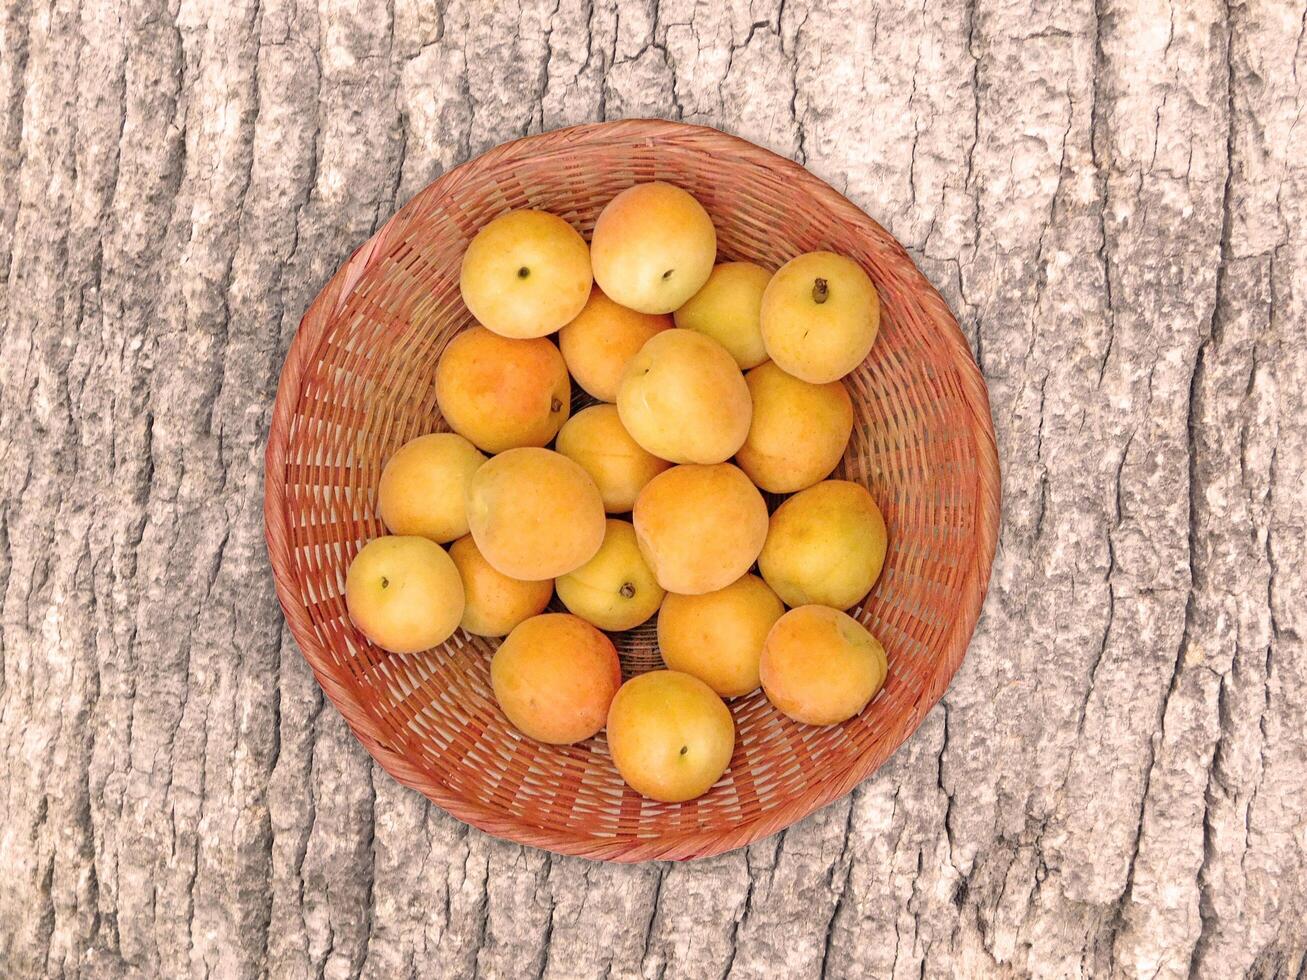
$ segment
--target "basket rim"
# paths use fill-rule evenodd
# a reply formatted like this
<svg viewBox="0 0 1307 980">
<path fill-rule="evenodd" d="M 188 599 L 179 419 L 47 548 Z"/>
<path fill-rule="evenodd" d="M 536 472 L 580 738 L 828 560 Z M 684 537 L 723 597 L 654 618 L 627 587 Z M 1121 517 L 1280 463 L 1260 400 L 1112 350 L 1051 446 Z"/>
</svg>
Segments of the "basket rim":
<svg viewBox="0 0 1307 980">
<path fill-rule="evenodd" d="M 415 195 L 337 269 L 306 310 L 287 353 L 279 379 L 265 454 L 265 535 L 276 593 L 291 633 L 321 687 L 366 750 L 397 781 L 416 790 L 456 818 L 494 836 L 567 855 L 622 862 L 705 857 L 741 847 L 775 833 L 849 793 L 910 738 L 948 686 L 965 656 L 985 599 L 998 537 L 1001 501 L 999 463 L 986 383 L 952 311 L 895 237 L 838 191 L 796 162 L 742 138 L 710 127 L 657 119 L 628 119 L 587 123 L 523 137 L 499 145 L 443 173 Z M 977 464 L 975 496 L 977 523 L 971 558 L 960 587 L 964 596 L 949 629 L 943 664 L 913 701 L 899 737 L 864 751 L 846 768 L 781 805 L 727 830 L 692 830 L 654 837 L 600 837 L 538 826 L 463 796 L 436 782 L 382 735 L 373 718 L 338 675 L 330 650 L 318 641 L 305 604 L 289 584 L 296 578 L 284 484 L 291 423 L 301 398 L 306 373 L 325 336 L 328 324 L 372 265 L 415 216 L 437 200 L 466 171 L 520 158 L 567 151 L 578 144 L 655 142 L 677 140 L 728 147 L 736 157 L 784 173 L 802 193 L 809 194 L 861 234 L 880 239 L 919 287 L 918 298 L 941 330 L 968 414 Z"/>
</svg>

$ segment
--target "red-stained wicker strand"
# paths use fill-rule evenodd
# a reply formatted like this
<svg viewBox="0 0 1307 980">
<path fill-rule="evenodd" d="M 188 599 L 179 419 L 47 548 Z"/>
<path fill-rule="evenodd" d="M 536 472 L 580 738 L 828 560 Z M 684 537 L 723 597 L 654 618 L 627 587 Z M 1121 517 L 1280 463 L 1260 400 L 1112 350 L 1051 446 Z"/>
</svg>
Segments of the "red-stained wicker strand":
<svg viewBox="0 0 1307 980">
<path fill-rule="evenodd" d="M 440 177 L 408 203 L 333 276 L 306 312 L 283 367 L 267 446 L 265 517 L 276 590 L 291 630 L 323 689 L 370 753 L 392 775 L 454 815 L 496 836 L 568 854 L 617 861 L 694 858 L 733 849 L 773 833 L 845 794 L 877 768 L 914 730 L 944 691 L 965 653 L 984 598 L 998 533 L 999 472 L 986 387 L 951 311 L 891 235 L 838 193 L 790 160 L 715 130 L 664 121 L 632 120 L 574 127 L 506 143 Z M 494 643 L 462 633 L 423 655 L 392 655 L 370 645 L 350 624 L 343 600 L 344 573 L 357 549 L 384 530 L 376 514 L 375 490 L 382 463 L 403 441 L 444 426 L 434 400 L 434 367 L 447 340 L 472 322 L 458 295 L 458 269 L 467 242 L 488 220 L 512 208 L 535 207 L 559 214 L 588 235 L 602 206 L 622 188 L 651 179 L 669 180 L 694 193 L 714 218 L 722 258 L 749 258 L 774 269 L 795 254 L 826 247 L 858 260 L 879 287 L 883 313 L 880 335 L 868 359 L 846 381 L 855 404 L 855 430 L 837 475 L 868 486 L 885 513 L 891 539 L 884 574 L 855 613 L 886 645 L 891 666 L 885 688 L 857 718 L 830 728 L 803 727 L 779 715 L 759 692 L 732 702 L 738 745 L 729 771 L 708 794 L 685 805 L 654 803 L 626 788 L 611 763 L 603 734 L 576 747 L 547 747 L 517 735 L 492 701 L 487 671 Z M 615 636 L 628 673 L 658 664 L 652 628 Z"/>
</svg>

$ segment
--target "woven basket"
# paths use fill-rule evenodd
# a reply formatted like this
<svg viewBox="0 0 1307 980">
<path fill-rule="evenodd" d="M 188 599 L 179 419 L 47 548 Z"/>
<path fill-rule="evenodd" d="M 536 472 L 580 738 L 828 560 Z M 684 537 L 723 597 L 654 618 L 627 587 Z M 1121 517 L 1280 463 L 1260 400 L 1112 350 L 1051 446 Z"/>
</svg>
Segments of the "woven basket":
<svg viewBox="0 0 1307 980">
<path fill-rule="evenodd" d="M 304 315 L 282 371 L 267 449 L 265 506 L 268 543 L 277 591 L 292 633 L 326 693 L 370 753 L 394 777 L 466 822 L 497 836 L 559 852 L 607 860 L 685 859 L 722 852 L 769 835 L 851 791 L 911 734 L 945 689 L 965 654 L 985 593 L 998 530 L 999 471 L 985 385 L 948 307 L 887 232 L 834 190 L 789 160 L 716 130 L 660 121 L 633 120 L 568 128 L 507 143 L 443 175 L 408 203 L 333 276 Z M 625 787 L 610 760 L 603 734 L 570 748 L 541 745 L 514 732 L 492 699 L 488 667 L 495 643 L 459 632 L 443 646 L 417 655 L 389 654 L 369 644 L 349 621 L 343 596 L 346 567 L 362 544 L 384 533 L 375 494 L 383 462 L 407 439 L 445 427 L 437 409 L 432 378 L 444 344 L 472 323 L 458 293 L 462 252 L 479 227 L 509 209 L 535 207 L 560 215 L 588 235 L 602 206 L 624 187 L 657 178 L 691 190 L 715 220 L 721 259 L 752 259 L 774 269 L 798 253 L 826 247 L 860 261 L 881 292 L 883 315 L 879 338 L 865 363 L 846 380 L 856 408 L 853 436 L 837 476 L 866 484 L 880 505 L 889 528 L 889 550 L 882 578 L 855 614 L 885 644 L 890 670 L 884 689 L 860 715 L 839 726 L 816 728 L 790 722 L 757 693 L 731 702 L 738 738 L 729 771 L 706 796 L 685 804 L 653 803 Z M 627 676 L 661 665 L 651 624 L 615 637 Z"/>
</svg>

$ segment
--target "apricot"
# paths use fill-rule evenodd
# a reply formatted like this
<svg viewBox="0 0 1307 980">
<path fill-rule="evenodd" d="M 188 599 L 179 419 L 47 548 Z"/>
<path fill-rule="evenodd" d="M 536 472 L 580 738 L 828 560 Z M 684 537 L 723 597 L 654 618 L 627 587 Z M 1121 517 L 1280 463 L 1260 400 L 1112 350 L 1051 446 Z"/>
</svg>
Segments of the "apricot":
<svg viewBox="0 0 1307 980">
<path fill-rule="evenodd" d="M 763 578 L 790 607 L 814 603 L 841 609 L 852 607 L 866 596 L 880 574 L 886 554 L 887 534 L 882 514 L 870 494 L 862 485 L 842 480 L 823 481 L 790 497 L 772 515 L 765 543 L 758 561 Z"/>
<path fill-rule="evenodd" d="M 764 641 L 771 627 L 784 612 L 784 606 L 772 590 L 758 576 L 747 574 L 725 588 L 696 596 L 672 594 L 666 596 L 658 617 L 658 640 L 662 658 L 668 668 L 691 674 L 708 684 L 721 697 L 734 697 L 748 694 L 760 685 L 759 662 Z"/>
<path fill-rule="evenodd" d="M 640 491 L 652 478 L 672 465 L 648 452 L 633 439 L 622 424 L 616 406 L 608 404 L 589 406 L 569 419 L 559 432 L 556 443 L 557 451 L 578 463 L 596 483 L 608 513 L 624 513 L 630 511 Z"/>
<path fill-rule="evenodd" d="M 887 660 L 883 646 L 860 623 L 844 613 L 826 606 L 806 605 L 788 611 L 772 627 L 764 644 L 760 666 L 761 683 L 770 701 L 785 715 L 804 724 L 825 725 L 840 723 L 858 714 L 881 688 L 887 675 Z"/>
<path fill-rule="evenodd" d="M 598 217 L 591 241 L 591 258 L 595 281 L 608 296 L 621 305 L 643 313 L 666 314 L 678 308 L 704 285 L 710 275 L 716 255 L 716 233 L 709 215 L 691 194 L 671 184 L 658 181 L 631 186 L 612 199 Z"/>
<path fill-rule="evenodd" d="M 519 624 L 498 647 L 491 661 L 491 681 L 496 700 L 512 724 L 526 736 L 550 744 L 573 744 L 595 735 L 604 725 L 609 708 L 621 683 L 620 662 L 612 642 L 603 633 L 574 615 L 553 613 L 532 617 Z"/>
<path fill-rule="evenodd" d="M 691 675 L 675 671 L 664 670 L 645 673 L 626 682 L 612 700 L 607 719 L 607 737 L 610 753 L 621 776 L 633 789 L 649 798 L 666 802 L 682 802 L 705 794 L 726 770 L 734 750 L 735 730 L 731 712 L 709 686 Z"/>
<path fill-rule="evenodd" d="M 593 282 L 589 251 L 584 238 L 561 217 L 538 210 L 517 210 L 493 219 L 477 233 L 464 253 L 459 284 L 465 305 L 477 320 L 491 331 L 508 338 L 525 339 L 547 336 L 574 318 L 586 303 Z"/>
<path fill-rule="evenodd" d="M 629 361 L 652 336 L 673 326 L 672 318 L 666 315 L 654 315 L 641 313 L 616 304 L 595 286 L 586 305 L 577 316 L 563 327 L 559 334 L 559 346 L 567 366 L 577 383 L 592 396 L 607 403 L 615 401 L 619 383 Z"/>
<path fill-rule="evenodd" d="M 625 521 L 608 519 L 603 542 L 598 552 L 581 567 L 557 579 L 556 588 L 560 599 L 569 611 L 603 630 L 618 631 L 631 629 L 649 619 L 659 608 L 665 595 L 640 552 L 633 527 Z"/>
<path fill-rule="evenodd" d="M 485 559 L 500 573 L 520 580 L 535 581 L 554 578 L 577 569 L 595 555 L 604 539 L 605 525 L 603 505 L 596 485 L 579 465 L 552 450 L 529 447 L 504 451 L 481 466 L 473 476 L 468 489 L 468 517 L 471 534 Z"/>
<path fill-rule="evenodd" d="M 760 328 L 760 314 L 763 293 L 772 275 L 770 271 L 752 262 L 729 262 L 716 265 L 703 287 L 674 313 L 676 327 L 698 331 L 716 340 L 726 348 L 743 371 L 753 368 L 768 359 Z"/>
<path fill-rule="evenodd" d="M 418 437 L 404 444 L 387 460 L 380 477 L 378 499 L 382 520 L 394 535 L 421 535 L 439 543 L 445 543 L 467 533 L 466 487 L 472 475 L 487 458 L 466 439 L 454 433 L 436 433 Z"/>
<path fill-rule="evenodd" d="M 765 288 L 760 313 L 761 332 L 768 355 L 786 372 L 809 383 L 822 384 L 841 378 L 862 363 L 873 345 L 880 324 L 879 296 L 869 277 L 856 262 L 831 252 L 819 251 L 795 257 L 779 269 Z"/>
<path fill-rule="evenodd" d="M 448 552 L 457 568 L 463 584 L 466 602 L 460 625 L 469 634 L 486 637 L 505 636 L 521 622 L 544 611 L 553 594 L 553 580 L 525 581 L 509 577 L 498 571 L 483 557 L 470 534 L 453 542 Z"/>
<path fill-rule="evenodd" d="M 659 333 L 648 341 L 630 362 L 619 387 L 617 403 L 621 421 L 636 442 L 656 456 L 678 463 L 720 463 L 731 457 L 746 440 L 752 412 L 748 386 L 730 354 L 718 342 L 693 331 L 676 329 Z"/>
<path fill-rule="evenodd" d="M 436 367 L 436 394 L 440 412 L 454 430 L 488 453 L 497 453 L 514 447 L 547 445 L 570 415 L 571 387 L 566 365 L 558 349 L 546 339 L 509 340 L 478 326 L 461 332 L 448 343 Z"/>
<path fill-rule="evenodd" d="M 757 558 L 767 537 L 768 521 L 766 505 L 760 493 L 739 468 L 726 463 L 711 465 L 682 465 L 671 468 L 650 481 L 641 492 L 634 506 L 633 519 L 639 547 L 661 586 L 669 592 L 694 596 L 724 588 L 745 574 Z"/>
<path fill-rule="evenodd" d="M 736 455 L 737 463 L 761 489 L 774 493 L 791 493 L 808 487 L 827 477 L 841 461 L 852 430 L 853 420 L 852 401 L 842 382 L 836 381 L 817 386 L 787 374 L 774 363 L 768 362 L 750 371 L 746 378 L 754 408 L 748 436 Z"/>
<path fill-rule="evenodd" d="M 450 556 L 437 544 L 426 537 L 405 535 L 379 537 L 365 545 L 354 558 L 347 571 L 345 599 L 350 618 L 369 640 L 380 648 L 397 653 L 415 653 L 443 643 L 457 628 L 464 610 L 464 589 L 457 570 Z"/>
</svg>

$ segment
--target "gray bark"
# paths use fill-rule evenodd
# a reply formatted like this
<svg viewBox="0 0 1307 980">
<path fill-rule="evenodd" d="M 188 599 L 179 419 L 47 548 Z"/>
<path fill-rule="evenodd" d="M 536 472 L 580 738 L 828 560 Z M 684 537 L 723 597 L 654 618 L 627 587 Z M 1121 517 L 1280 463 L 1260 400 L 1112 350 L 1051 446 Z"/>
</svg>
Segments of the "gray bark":
<svg viewBox="0 0 1307 980">
<path fill-rule="evenodd" d="M 1307 124 L 1307 14 L 1300 1 L 930 0 L 912 10 L 894 2 L 544 3 L 136 0 L 4 0 L 0 18 L 0 974 L 11 976 L 489 976 L 592 977 L 1302 976 L 1307 960 L 1307 661 L 1303 650 L 1307 411 Z M 262 540 L 262 451 L 280 362 L 306 304 L 355 245 L 442 170 L 510 137 L 582 121 L 641 114 L 713 124 L 799 159 L 888 226 L 956 309 L 989 382 L 1005 478 L 1004 523 L 988 601 L 967 661 L 941 704 L 890 762 L 848 798 L 750 849 L 691 864 L 620 867 L 554 857 L 473 832 L 390 780 L 362 750 L 320 692 L 280 621 Z"/>
</svg>

